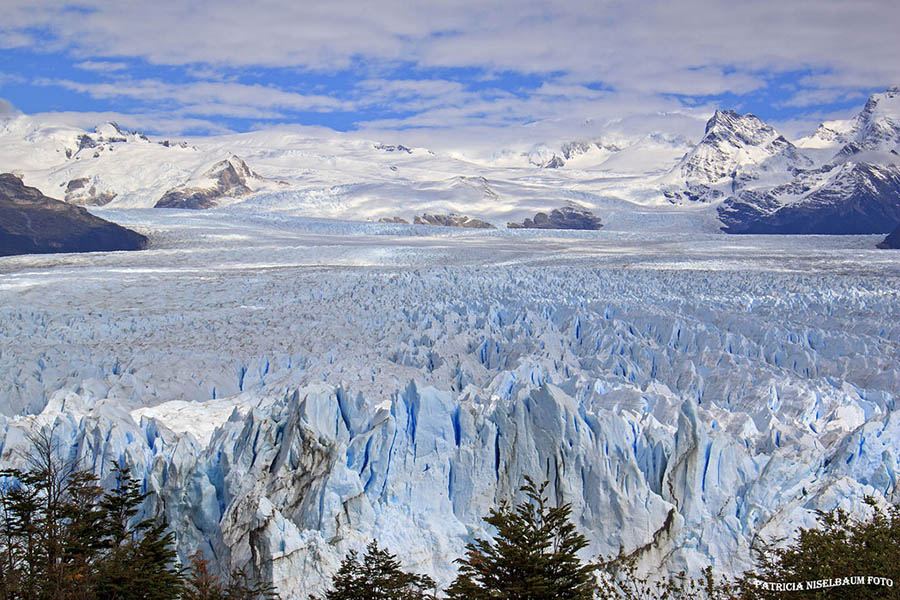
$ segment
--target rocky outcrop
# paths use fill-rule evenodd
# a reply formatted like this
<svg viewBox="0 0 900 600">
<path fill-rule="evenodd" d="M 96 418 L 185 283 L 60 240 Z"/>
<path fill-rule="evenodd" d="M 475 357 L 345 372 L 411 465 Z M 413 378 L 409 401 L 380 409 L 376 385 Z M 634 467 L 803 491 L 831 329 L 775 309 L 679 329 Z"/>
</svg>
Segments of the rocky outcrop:
<svg viewBox="0 0 900 600">
<path fill-rule="evenodd" d="M 414 218 L 414 224 L 419 225 L 427 225 L 449 227 L 469 228 L 480 229 L 494 229 L 494 225 L 484 221 L 467 216 L 453 213 L 445 214 L 432 214 L 425 213 Z"/>
<path fill-rule="evenodd" d="M 0 174 L 0 256 L 68 252 L 81 252 L 135 250 L 143 249 L 148 242 L 147 237 L 90 214 L 86 209 L 47 197 L 36 188 L 25 186 L 21 179 L 12 174 Z"/>
<path fill-rule="evenodd" d="M 378 220 L 379 223 L 394 224 L 409 224 L 409 221 L 400 217 L 394 216 L 396 217 L 383 217 Z"/>
<path fill-rule="evenodd" d="M 412 150 L 410 148 L 400 144 L 396 145 L 376 144 L 374 147 L 375 149 L 380 150 L 387 152 L 399 152 L 403 153 L 412 154 Z"/>
<path fill-rule="evenodd" d="M 539 212 L 532 218 L 527 218 L 521 223 L 508 223 L 507 227 L 511 229 L 557 229 L 580 230 L 598 230 L 602 228 L 601 219 L 585 208 L 574 206 L 566 206 L 551 210 L 549 213 Z"/>
<path fill-rule="evenodd" d="M 891 233 L 880 243 L 876 246 L 879 248 L 882 249 L 900 249 L 900 224 L 899 226 Z"/>
<path fill-rule="evenodd" d="M 65 201 L 71 204 L 95 206 L 102 206 L 107 204 L 116 198 L 117 194 L 111 190 L 99 191 L 97 184 L 97 178 L 81 177 L 69 181 L 66 186 L 65 191 Z"/>
<path fill-rule="evenodd" d="M 166 192 L 156 204 L 154 208 L 169 208 L 198 210 L 211 208 L 217 206 L 221 198 L 240 197 L 250 194 L 253 190 L 248 186 L 248 179 L 259 178 L 242 159 L 233 156 L 228 159 L 216 163 L 195 180 Z"/>
</svg>

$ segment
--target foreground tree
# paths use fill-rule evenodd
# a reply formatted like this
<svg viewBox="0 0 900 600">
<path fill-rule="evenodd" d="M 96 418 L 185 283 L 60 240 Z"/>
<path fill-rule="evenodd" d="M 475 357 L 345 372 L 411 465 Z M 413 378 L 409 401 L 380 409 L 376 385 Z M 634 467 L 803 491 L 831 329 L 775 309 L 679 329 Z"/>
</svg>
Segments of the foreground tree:
<svg viewBox="0 0 900 600">
<path fill-rule="evenodd" d="M 116 487 L 105 493 L 92 474 L 78 469 L 75 461 L 63 461 L 52 433 L 42 432 L 32 438 L 33 449 L 26 459 L 29 468 L 0 471 L 0 554 L 3 558 L 3 567 L 0 571 L 0 599 L 57 600 L 164 600 L 178 598 L 182 590 L 182 575 L 177 567 L 172 535 L 167 533 L 165 524 L 154 520 L 134 520 L 145 497 L 126 469 L 116 470 Z"/>
<path fill-rule="evenodd" d="M 484 520 L 497 531 L 492 540 L 480 539 L 468 544 L 465 558 L 456 561 L 460 564 L 459 574 L 447 592 L 449 598 L 455 600 L 587 600 L 593 598 L 594 588 L 593 566 L 582 562 L 577 554 L 588 545 L 586 538 L 576 530 L 570 519 L 571 507 L 568 503 L 558 506 L 551 505 L 546 495 L 547 481 L 539 486 L 526 477 L 526 484 L 520 489 L 527 495 L 527 500 L 513 507 L 505 503 L 498 509 L 493 509 Z"/>
<path fill-rule="evenodd" d="M 820 514 L 821 527 L 801 530 L 795 542 L 787 547 L 764 550 L 759 557 L 757 569 L 746 574 L 741 580 L 743 597 L 754 600 L 788 597 L 799 600 L 812 599 L 833 599 L 859 600 L 900 598 L 900 507 L 880 508 L 872 498 L 865 501 L 873 510 L 872 518 L 860 520 L 851 517 L 841 510 Z M 787 582 L 809 582 L 827 582 L 829 586 L 816 589 L 803 589 L 787 592 L 776 589 L 770 584 Z M 892 587 L 885 585 L 885 579 L 894 582 Z M 835 585 L 846 582 L 850 585 Z M 862 578 L 861 582 L 852 578 Z"/>
<path fill-rule="evenodd" d="M 324 600 L 422 600 L 435 597 L 435 582 L 428 576 L 408 573 L 403 571 L 399 562 L 394 555 L 383 549 L 373 540 L 367 547 L 364 556 L 360 559 L 357 552 L 350 551 L 333 578 L 331 589 L 324 595 Z"/>
</svg>

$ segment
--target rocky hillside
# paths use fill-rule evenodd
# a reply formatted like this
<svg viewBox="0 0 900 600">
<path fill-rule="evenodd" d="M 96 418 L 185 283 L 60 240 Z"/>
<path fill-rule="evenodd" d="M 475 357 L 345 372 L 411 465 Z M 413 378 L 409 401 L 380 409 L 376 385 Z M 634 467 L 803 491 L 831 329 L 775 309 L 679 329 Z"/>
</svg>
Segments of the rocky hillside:
<svg viewBox="0 0 900 600">
<path fill-rule="evenodd" d="M 26 186 L 15 174 L 0 174 L 0 256 L 65 252 L 87 252 L 143 249 L 148 242 L 147 237 L 92 215 L 86 209 L 44 196 L 38 189 Z"/>
</svg>

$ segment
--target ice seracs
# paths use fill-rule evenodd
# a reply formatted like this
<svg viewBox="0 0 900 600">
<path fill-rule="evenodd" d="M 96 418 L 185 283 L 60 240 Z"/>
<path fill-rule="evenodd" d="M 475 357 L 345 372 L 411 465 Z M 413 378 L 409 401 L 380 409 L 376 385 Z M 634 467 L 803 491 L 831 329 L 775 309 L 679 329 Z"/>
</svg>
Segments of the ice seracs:
<svg viewBox="0 0 900 600">
<path fill-rule="evenodd" d="M 719 233 L 655 231 L 647 244 L 649 220 L 637 222 L 632 231 L 466 231 L 438 227 L 419 237 L 413 228 L 296 218 L 262 219 L 224 208 L 185 215 L 156 210 L 117 211 L 159 233 L 160 252 L 4 259 L 0 290 L 0 390 L 6 415 L 0 418 L 0 461 L 16 462 L 32 428 L 53 425 L 63 442 L 107 483 L 114 464 L 126 463 L 158 500 L 146 510 L 163 512 L 176 531 L 182 559 L 199 549 L 220 569 L 242 568 L 275 584 L 286 600 L 319 592 L 345 552 L 376 537 L 406 564 L 447 583 L 466 542 L 483 532 L 481 518 L 496 502 L 513 499 L 524 475 L 548 479 L 553 497 L 572 504 L 575 522 L 591 541 L 584 558 L 637 551 L 642 569 L 737 572 L 749 566 L 757 540 L 783 538 L 812 523 L 816 510 L 859 510 L 868 495 L 883 503 L 895 497 L 900 425 L 894 403 L 900 385 L 898 264 L 871 249 L 873 239 L 754 236 L 735 243 Z"/>
</svg>

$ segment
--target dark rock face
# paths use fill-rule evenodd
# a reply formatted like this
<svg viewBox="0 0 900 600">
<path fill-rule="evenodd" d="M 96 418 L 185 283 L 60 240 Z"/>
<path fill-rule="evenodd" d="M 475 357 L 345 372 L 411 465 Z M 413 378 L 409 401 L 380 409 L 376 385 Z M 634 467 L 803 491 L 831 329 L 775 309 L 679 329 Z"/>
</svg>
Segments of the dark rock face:
<svg viewBox="0 0 900 600">
<path fill-rule="evenodd" d="M 869 234 L 890 232 L 900 221 L 900 167 L 889 165 L 877 165 L 865 163 L 848 163 L 822 187 L 813 188 L 801 179 L 766 191 L 746 191 L 725 200 L 717 211 L 726 233 L 767 234 Z M 801 197 L 791 203 L 780 199 L 785 196 Z"/>
<path fill-rule="evenodd" d="M 378 220 L 379 223 L 396 224 L 409 224 L 409 221 L 400 217 L 383 217 Z"/>
<path fill-rule="evenodd" d="M 900 224 L 892 233 L 891 233 L 880 243 L 877 246 L 878 248 L 883 249 L 900 249 Z"/>
<path fill-rule="evenodd" d="M 155 205 L 155 208 L 167 208 L 201 210 L 216 207 L 219 199 L 225 197 L 238 197 L 253 193 L 247 182 L 248 178 L 258 177 L 246 164 L 243 160 L 235 157 L 217 163 L 204 173 L 204 177 L 214 180 L 215 184 L 211 187 L 193 187 L 183 186 L 167 191 Z"/>
<path fill-rule="evenodd" d="M 557 155 L 555 155 L 541 167 L 550 169 L 561 168 L 565 165 L 565 161 Z"/>
<path fill-rule="evenodd" d="M 136 250 L 146 247 L 148 240 L 142 235 L 92 215 L 83 208 L 44 196 L 38 189 L 26 186 L 19 178 L 11 174 L 0 174 L 0 256 L 70 252 L 82 252 Z"/>
<path fill-rule="evenodd" d="M 552 210 L 549 214 L 540 211 L 532 218 L 527 218 L 521 223 L 508 223 L 507 227 L 511 229 L 557 229 L 580 230 L 598 230 L 602 228 L 601 219 L 588 210 L 580 207 L 566 206 Z"/>
<path fill-rule="evenodd" d="M 160 200 L 155 204 L 154 208 L 167 208 L 199 210 L 213 208 L 218 204 L 218 199 L 222 196 L 217 189 L 174 189 L 166 192 Z"/>
<path fill-rule="evenodd" d="M 428 225 L 450 227 L 490 229 L 496 228 L 491 224 L 481 220 L 462 215 L 454 214 L 425 214 L 414 217 L 414 224 L 421 225 Z"/>
</svg>

